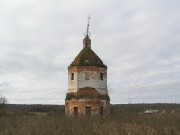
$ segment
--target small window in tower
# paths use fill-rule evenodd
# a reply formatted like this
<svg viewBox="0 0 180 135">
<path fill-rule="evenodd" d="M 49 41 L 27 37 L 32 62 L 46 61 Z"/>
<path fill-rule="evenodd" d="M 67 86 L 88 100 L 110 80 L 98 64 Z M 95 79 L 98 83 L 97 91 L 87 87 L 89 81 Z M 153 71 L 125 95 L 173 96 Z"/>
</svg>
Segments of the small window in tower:
<svg viewBox="0 0 180 135">
<path fill-rule="evenodd" d="M 100 79 L 103 80 L 103 73 L 100 73 Z"/>
<path fill-rule="evenodd" d="M 71 80 L 74 80 L 74 73 L 71 73 Z"/>
<path fill-rule="evenodd" d="M 85 72 L 85 80 L 89 80 L 90 78 L 90 73 L 89 72 Z"/>
<path fill-rule="evenodd" d="M 85 60 L 85 63 L 88 64 L 89 64 L 89 60 Z"/>
</svg>

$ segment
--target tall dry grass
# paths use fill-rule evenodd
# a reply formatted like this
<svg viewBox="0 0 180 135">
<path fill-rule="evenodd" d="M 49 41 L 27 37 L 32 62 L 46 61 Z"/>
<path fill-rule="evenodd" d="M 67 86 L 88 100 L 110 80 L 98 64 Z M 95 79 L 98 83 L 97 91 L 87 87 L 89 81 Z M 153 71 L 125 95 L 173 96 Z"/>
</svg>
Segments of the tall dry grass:
<svg viewBox="0 0 180 135">
<path fill-rule="evenodd" d="M 69 118 L 64 116 L 64 113 L 51 112 L 45 113 L 35 113 L 25 112 L 27 113 L 22 112 L 14 113 L 10 112 L 0 117 L 0 135 L 180 135 L 180 111 L 178 110 L 173 113 L 170 111 L 166 111 L 166 113 L 161 114 L 143 115 L 139 115 L 135 112 L 143 108 L 123 107 L 121 108 L 117 107 L 112 109 L 112 114 L 106 117 L 83 117 Z"/>
</svg>

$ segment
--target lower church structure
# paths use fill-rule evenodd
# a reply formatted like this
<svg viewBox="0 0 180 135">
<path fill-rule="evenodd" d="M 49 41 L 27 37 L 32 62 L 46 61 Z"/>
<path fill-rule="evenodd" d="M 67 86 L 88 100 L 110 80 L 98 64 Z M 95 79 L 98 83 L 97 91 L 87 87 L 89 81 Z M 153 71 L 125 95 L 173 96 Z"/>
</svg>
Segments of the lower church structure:
<svg viewBox="0 0 180 135">
<path fill-rule="evenodd" d="M 106 115 L 110 113 L 110 99 L 108 94 L 107 83 L 107 67 L 91 48 L 91 40 L 89 36 L 89 22 L 87 26 L 87 31 L 84 39 L 83 40 L 83 48 L 80 52 L 75 58 L 73 62 L 69 65 L 68 70 L 68 90 L 66 95 L 65 104 L 65 114 L 68 116 L 92 115 Z"/>
</svg>

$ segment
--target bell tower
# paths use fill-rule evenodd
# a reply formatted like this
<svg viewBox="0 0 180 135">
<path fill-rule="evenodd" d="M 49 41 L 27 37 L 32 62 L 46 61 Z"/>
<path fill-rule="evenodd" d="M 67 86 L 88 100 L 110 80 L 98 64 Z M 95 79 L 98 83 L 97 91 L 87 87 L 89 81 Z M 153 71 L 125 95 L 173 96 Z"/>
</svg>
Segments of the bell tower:
<svg viewBox="0 0 180 135">
<path fill-rule="evenodd" d="M 90 115 L 106 115 L 110 113 L 110 99 L 108 94 L 107 85 L 107 67 L 103 62 L 91 48 L 91 40 L 89 36 L 89 21 L 90 17 L 88 17 L 88 21 L 86 33 L 85 37 L 83 40 L 83 48 L 80 52 L 75 58 L 68 68 L 68 90 L 66 95 L 65 104 L 65 114 L 69 116 Z"/>
</svg>

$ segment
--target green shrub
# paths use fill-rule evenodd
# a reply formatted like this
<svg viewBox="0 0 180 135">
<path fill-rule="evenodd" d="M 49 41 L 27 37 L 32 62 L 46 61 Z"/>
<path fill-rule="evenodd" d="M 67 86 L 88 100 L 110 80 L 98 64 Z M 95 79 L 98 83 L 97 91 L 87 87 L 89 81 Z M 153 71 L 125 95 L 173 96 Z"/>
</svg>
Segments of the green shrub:
<svg viewBox="0 0 180 135">
<path fill-rule="evenodd" d="M 66 100 L 76 99 L 76 96 L 72 93 L 67 93 L 66 96 Z"/>
<path fill-rule="evenodd" d="M 109 95 L 100 95 L 97 97 L 95 97 L 87 93 L 88 94 L 84 94 L 77 97 L 74 93 L 67 93 L 66 96 L 66 100 L 77 99 L 102 99 L 110 101 L 110 99 Z"/>
<path fill-rule="evenodd" d="M 97 98 L 106 100 L 110 101 L 110 99 L 109 95 L 101 95 Z"/>
</svg>

